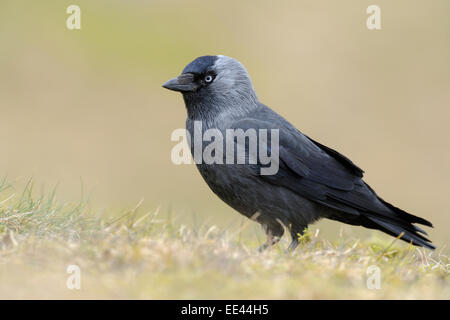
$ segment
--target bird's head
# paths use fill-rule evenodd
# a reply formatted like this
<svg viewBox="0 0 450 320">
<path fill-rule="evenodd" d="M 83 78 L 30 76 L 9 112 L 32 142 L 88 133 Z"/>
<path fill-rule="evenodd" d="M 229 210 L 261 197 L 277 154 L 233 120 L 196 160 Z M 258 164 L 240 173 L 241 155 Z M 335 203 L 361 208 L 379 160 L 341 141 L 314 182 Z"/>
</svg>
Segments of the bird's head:
<svg viewBox="0 0 450 320">
<path fill-rule="evenodd" d="M 256 95 L 251 81 L 245 68 L 240 62 L 232 58 L 220 55 L 215 56 L 203 56 L 196 59 L 187 65 L 179 76 L 170 80 L 163 84 L 164 88 L 182 93 L 188 108 L 195 106 L 207 104 L 210 105 L 221 105 L 229 107 L 234 104 L 241 104 L 249 102 L 254 103 L 257 101 Z"/>
</svg>

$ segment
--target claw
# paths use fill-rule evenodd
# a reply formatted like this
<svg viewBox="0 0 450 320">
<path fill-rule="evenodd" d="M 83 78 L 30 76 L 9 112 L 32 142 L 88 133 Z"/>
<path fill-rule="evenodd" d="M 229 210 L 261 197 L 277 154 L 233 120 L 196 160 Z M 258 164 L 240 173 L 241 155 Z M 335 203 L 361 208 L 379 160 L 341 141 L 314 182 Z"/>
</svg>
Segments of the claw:
<svg viewBox="0 0 450 320">
<path fill-rule="evenodd" d="M 258 248 L 258 251 L 261 252 L 272 246 L 280 241 L 281 238 L 279 237 L 274 237 L 270 234 L 269 233 L 266 242 Z"/>
</svg>

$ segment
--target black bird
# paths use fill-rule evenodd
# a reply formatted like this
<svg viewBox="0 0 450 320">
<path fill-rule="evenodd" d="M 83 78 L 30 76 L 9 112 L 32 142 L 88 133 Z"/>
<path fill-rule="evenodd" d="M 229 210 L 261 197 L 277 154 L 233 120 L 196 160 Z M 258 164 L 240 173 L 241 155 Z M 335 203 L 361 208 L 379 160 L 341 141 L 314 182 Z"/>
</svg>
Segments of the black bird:
<svg viewBox="0 0 450 320">
<path fill-rule="evenodd" d="M 200 122 L 202 133 L 213 127 L 225 135 L 227 129 L 279 130 L 278 171 L 271 175 L 261 175 L 261 169 L 265 166 L 258 160 L 255 164 L 247 163 L 243 164 L 197 163 L 197 167 L 205 181 L 216 195 L 240 213 L 260 223 L 267 234 L 267 241 L 260 249 L 266 248 L 277 242 L 283 236 L 285 226 L 293 238 L 288 250 L 294 250 L 298 244 L 298 237 L 309 224 L 321 218 L 326 218 L 353 225 L 380 230 L 390 235 L 419 246 L 434 249 L 434 245 L 425 236 L 426 232 L 412 223 L 416 223 L 432 227 L 429 221 L 406 212 L 381 199 L 370 186 L 363 181 L 363 171 L 345 156 L 303 134 L 282 117 L 259 101 L 247 72 L 241 63 L 229 57 L 220 55 L 199 57 L 186 66 L 180 76 L 166 82 L 162 87 L 182 93 L 187 109 L 186 130 L 193 136 L 196 121 Z M 194 142 L 190 138 L 191 151 L 194 155 Z M 249 145 L 245 141 L 245 150 L 249 152 Z"/>
</svg>

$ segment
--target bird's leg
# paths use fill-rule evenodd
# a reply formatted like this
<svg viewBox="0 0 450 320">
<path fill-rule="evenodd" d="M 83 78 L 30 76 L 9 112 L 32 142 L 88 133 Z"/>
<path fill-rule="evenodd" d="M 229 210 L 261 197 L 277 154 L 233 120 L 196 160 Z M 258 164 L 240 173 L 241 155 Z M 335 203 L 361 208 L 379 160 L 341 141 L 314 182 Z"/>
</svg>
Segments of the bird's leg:
<svg viewBox="0 0 450 320">
<path fill-rule="evenodd" d="M 258 250 L 261 252 L 279 242 L 280 238 L 281 237 L 273 236 L 271 232 L 269 231 L 267 234 L 267 238 L 266 242 L 262 245 L 260 246 Z"/>
<path fill-rule="evenodd" d="M 288 253 L 293 252 L 297 247 L 299 244 L 299 237 L 303 235 L 304 231 L 303 232 L 304 228 L 293 228 L 295 229 L 291 229 L 291 235 L 292 241 L 289 246 L 285 253 Z M 300 230 L 302 231 L 299 231 Z"/>
<path fill-rule="evenodd" d="M 292 252 L 296 249 L 299 244 L 299 243 L 298 239 L 294 239 L 290 244 L 287 250 L 286 249 L 286 253 L 288 253 Z"/>
<path fill-rule="evenodd" d="M 261 252 L 279 242 L 284 231 L 282 227 L 277 225 L 273 228 L 272 229 L 267 226 L 263 226 L 267 236 L 267 239 L 265 243 L 258 248 L 259 252 Z"/>
</svg>

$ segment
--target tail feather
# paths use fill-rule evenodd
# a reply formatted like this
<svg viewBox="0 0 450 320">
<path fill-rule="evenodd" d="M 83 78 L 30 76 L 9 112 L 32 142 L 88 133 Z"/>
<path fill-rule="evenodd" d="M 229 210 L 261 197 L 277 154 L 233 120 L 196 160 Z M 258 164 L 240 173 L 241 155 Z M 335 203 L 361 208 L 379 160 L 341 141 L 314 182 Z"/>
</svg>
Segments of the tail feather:
<svg viewBox="0 0 450 320">
<path fill-rule="evenodd" d="M 396 207 L 380 198 L 370 186 L 365 183 L 361 185 L 356 185 L 355 189 L 351 192 L 343 191 L 329 190 L 326 196 L 326 200 L 322 200 L 316 201 L 320 204 L 336 210 L 326 216 L 327 218 L 354 225 L 360 225 L 367 228 L 376 229 L 384 232 L 392 236 L 397 237 L 404 241 L 412 243 L 414 245 L 432 249 L 436 248 L 427 237 L 427 232 L 414 224 L 421 224 L 426 226 L 433 227 L 432 223 L 422 218 L 411 214 Z"/>
<path fill-rule="evenodd" d="M 433 227 L 432 223 L 427 220 L 417 216 L 411 214 L 389 203 L 382 199 L 382 198 L 378 197 L 379 200 L 390 209 L 407 221 L 413 223 L 417 223 L 431 227 Z M 420 231 L 421 232 L 426 234 L 423 230 L 417 227 Z"/>
<path fill-rule="evenodd" d="M 403 235 L 399 238 L 404 241 L 412 243 L 414 245 L 428 248 L 434 250 L 435 246 L 431 242 L 430 240 L 419 234 L 412 228 L 419 228 L 405 221 L 404 225 L 401 225 L 396 222 L 390 221 L 387 219 L 383 219 L 379 217 L 371 216 L 367 216 L 367 218 L 377 225 L 380 230 L 389 234 L 396 237 Z"/>
</svg>

